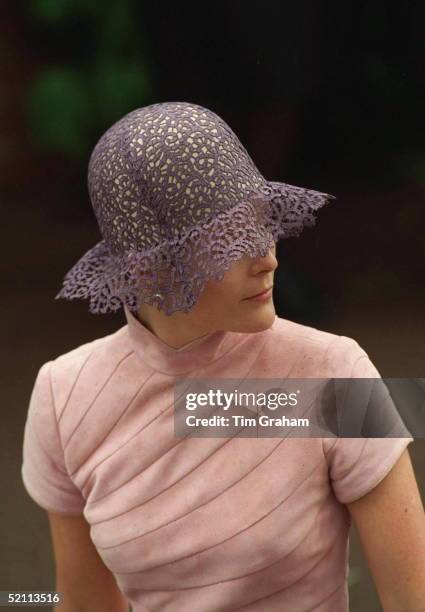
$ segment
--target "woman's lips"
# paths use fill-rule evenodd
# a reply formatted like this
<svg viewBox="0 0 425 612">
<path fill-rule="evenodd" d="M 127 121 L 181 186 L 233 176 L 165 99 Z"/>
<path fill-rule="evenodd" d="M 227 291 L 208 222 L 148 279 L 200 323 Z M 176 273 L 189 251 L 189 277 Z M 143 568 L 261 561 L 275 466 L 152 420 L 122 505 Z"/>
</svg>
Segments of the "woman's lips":
<svg viewBox="0 0 425 612">
<path fill-rule="evenodd" d="M 264 301 L 264 302 L 270 299 L 272 295 L 272 291 L 273 287 L 270 287 L 269 289 L 264 292 L 261 293 L 245 299 L 251 301 Z"/>
</svg>

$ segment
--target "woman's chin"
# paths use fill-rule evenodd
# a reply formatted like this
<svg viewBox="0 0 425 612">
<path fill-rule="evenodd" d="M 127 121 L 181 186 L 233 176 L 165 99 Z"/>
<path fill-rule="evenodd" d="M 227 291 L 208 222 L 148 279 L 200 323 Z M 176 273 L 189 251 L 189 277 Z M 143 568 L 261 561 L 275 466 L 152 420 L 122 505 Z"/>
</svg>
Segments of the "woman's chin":
<svg viewBox="0 0 425 612">
<path fill-rule="evenodd" d="M 262 304 L 248 313 L 241 314 L 240 324 L 242 328 L 241 330 L 250 333 L 263 331 L 271 327 L 276 317 L 276 313 L 273 303 L 271 299 L 267 304 Z"/>
</svg>

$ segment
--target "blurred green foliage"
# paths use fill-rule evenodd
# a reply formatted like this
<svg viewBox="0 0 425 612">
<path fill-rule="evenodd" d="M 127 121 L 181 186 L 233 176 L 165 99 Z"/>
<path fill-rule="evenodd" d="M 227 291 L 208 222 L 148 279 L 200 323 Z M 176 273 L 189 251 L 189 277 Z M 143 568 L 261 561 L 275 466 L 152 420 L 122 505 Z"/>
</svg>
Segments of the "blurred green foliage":
<svg viewBox="0 0 425 612">
<path fill-rule="evenodd" d="M 76 156 L 87 149 L 88 130 L 92 111 L 89 90 L 82 76 L 78 71 L 63 67 L 52 67 L 44 70 L 35 81 L 28 101 L 29 105 L 29 115 L 33 133 L 36 141 L 46 149 L 52 149 Z"/>
<path fill-rule="evenodd" d="M 55 23 L 71 14 L 74 8 L 75 4 L 80 4 L 71 0 L 33 0 L 30 4 L 30 9 L 33 16 L 43 19 L 52 23 Z"/>
<path fill-rule="evenodd" d="M 117 120 L 130 111 L 148 103 L 154 92 L 147 63 L 143 58 L 141 46 L 143 34 L 136 25 L 133 13 L 131 0 L 116 2 L 93 0 L 30 0 L 29 9 L 32 17 L 43 29 L 43 46 L 49 50 L 48 57 L 56 57 L 44 66 L 31 84 L 27 101 L 27 113 L 34 144 L 45 152 L 58 152 L 74 158 L 86 158 L 97 137 Z M 58 39 L 66 52 L 55 51 Z M 79 59 L 78 49 L 86 51 Z"/>
</svg>

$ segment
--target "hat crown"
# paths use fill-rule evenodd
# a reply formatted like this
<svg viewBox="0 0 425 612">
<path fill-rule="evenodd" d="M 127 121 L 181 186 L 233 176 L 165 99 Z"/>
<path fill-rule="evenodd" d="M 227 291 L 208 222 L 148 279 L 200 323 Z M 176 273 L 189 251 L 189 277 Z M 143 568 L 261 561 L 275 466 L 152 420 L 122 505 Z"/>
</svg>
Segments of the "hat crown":
<svg viewBox="0 0 425 612">
<path fill-rule="evenodd" d="M 235 134 L 225 121 L 212 111 L 196 104 L 184 102 L 165 102 L 150 105 L 130 112 L 110 127 L 96 144 L 89 161 L 88 185 L 91 202 L 103 237 L 112 252 L 149 249 L 168 239 L 179 237 L 189 229 L 234 206 L 266 185 L 266 181 Z"/>
</svg>

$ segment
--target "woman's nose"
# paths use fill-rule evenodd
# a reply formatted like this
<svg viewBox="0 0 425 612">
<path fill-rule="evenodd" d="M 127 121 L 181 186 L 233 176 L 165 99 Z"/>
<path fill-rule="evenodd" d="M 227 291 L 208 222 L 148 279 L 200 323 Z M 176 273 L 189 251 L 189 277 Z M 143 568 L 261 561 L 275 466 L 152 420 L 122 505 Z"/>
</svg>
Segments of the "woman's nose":
<svg viewBox="0 0 425 612">
<path fill-rule="evenodd" d="M 255 257 L 252 261 L 256 272 L 266 269 L 270 271 L 274 271 L 278 266 L 278 262 L 276 256 L 276 249 L 275 244 L 265 256 L 261 256 Z"/>
</svg>

